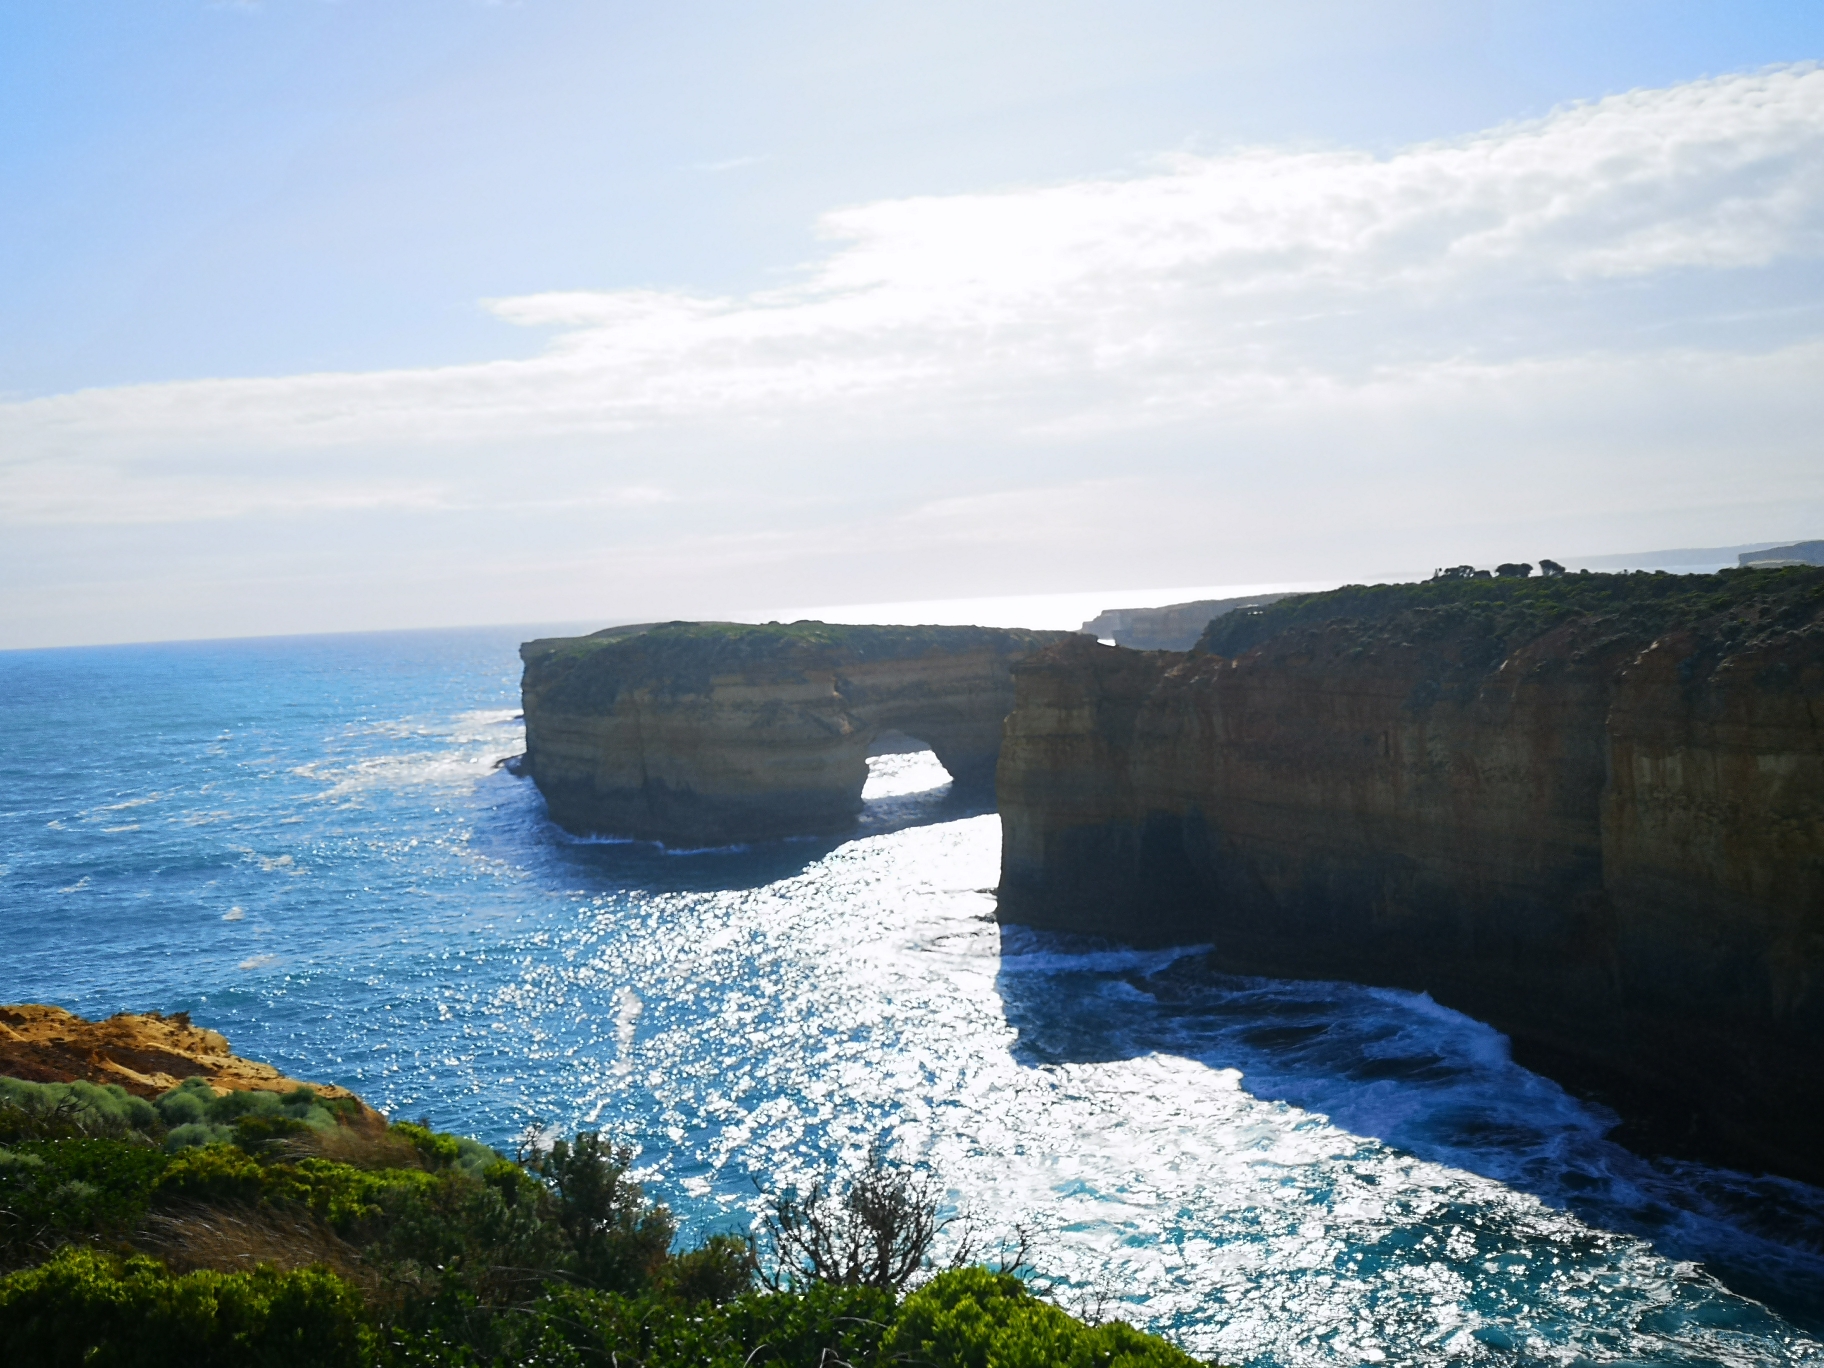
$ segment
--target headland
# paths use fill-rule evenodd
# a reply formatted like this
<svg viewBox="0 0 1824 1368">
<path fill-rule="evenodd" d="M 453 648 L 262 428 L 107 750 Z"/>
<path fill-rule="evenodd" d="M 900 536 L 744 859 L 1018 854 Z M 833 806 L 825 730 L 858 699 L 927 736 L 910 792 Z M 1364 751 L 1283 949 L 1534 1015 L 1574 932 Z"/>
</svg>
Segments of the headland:
<svg viewBox="0 0 1824 1368">
<path fill-rule="evenodd" d="M 307 1087 L 323 1099 L 360 1102 L 351 1091 L 333 1084 L 308 1083 L 289 1077 L 272 1065 L 235 1055 L 223 1035 L 194 1025 L 187 1014 L 122 1013 L 100 1021 L 89 1021 L 54 1005 L 26 1004 L 0 1007 L 0 1075 L 43 1085 L 78 1082 L 118 1086 L 133 1096 L 153 1099 L 193 1077 L 205 1080 L 217 1095 L 242 1091 L 286 1094 Z"/>
<path fill-rule="evenodd" d="M 1824 570 L 1792 567 L 1697 576 L 1577 575 L 1341 588 L 1217 618 L 1192 653 L 1140 652 L 1073 637 L 1020 664 L 998 779 L 1004 835 L 1001 920 L 1150 943 L 1210 943 L 1212 967 L 1239 974 L 1338 979 L 1421 990 L 1510 1034 L 1518 1057 L 1652 1122 L 1651 1146 L 1692 1149 L 1744 1166 L 1824 1182 Z"/>
</svg>

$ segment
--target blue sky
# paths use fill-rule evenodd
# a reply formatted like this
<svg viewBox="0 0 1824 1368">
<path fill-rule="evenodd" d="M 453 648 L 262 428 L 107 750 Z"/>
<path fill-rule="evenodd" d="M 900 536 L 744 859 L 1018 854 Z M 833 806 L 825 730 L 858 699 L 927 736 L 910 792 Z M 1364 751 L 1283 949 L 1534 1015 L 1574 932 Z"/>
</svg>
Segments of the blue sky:
<svg viewBox="0 0 1824 1368">
<path fill-rule="evenodd" d="M 1817 373 L 1824 241 L 1824 8 L 1798 4 L 587 4 L 396 0 L 95 4 L 73 0 L 0 12 L 0 645 L 279 631 L 754 611 L 772 605 L 1363 576 L 1459 561 L 1824 535 Z"/>
</svg>

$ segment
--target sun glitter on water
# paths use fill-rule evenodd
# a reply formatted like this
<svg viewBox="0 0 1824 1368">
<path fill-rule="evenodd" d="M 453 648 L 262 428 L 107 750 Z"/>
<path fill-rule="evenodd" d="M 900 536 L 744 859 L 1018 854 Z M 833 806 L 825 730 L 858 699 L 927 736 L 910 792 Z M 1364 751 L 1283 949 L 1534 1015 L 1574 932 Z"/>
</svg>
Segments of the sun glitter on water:
<svg viewBox="0 0 1824 1368">
<path fill-rule="evenodd" d="M 763 1184 L 819 1172 L 882 1135 L 944 1175 L 955 1202 L 989 1227 L 1030 1220 L 1043 1228 L 1038 1261 L 1067 1306 L 1104 1304 L 1203 1353 L 1259 1364 L 1456 1361 L 1814 1363 L 1824 1195 L 1800 1186 L 1640 1160 L 1603 1139 L 1606 1119 L 1511 1063 L 1497 1034 L 1419 996 L 1341 985 L 1233 980 L 1208 973 L 1195 947 L 1154 953 L 1067 943 L 993 923 L 999 832 L 994 816 L 957 810 L 929 753 L 875 756 L 858 837 L 682 855 L 635 843 L 574 840 L 550 829 L 532 787 L 496 767 L 519 746 L 511 633 L 418 635 L 15 655 L 0 662 L 10 736 L 1 824 L 11 997 L 51 1000 L 84 1012 L 189 1009 L 246 1053 L 356 1088 L 383 1108 L 508 1145 L 526 1127 L 605 1126 L 640 1144 L 646 1175 L 694 1233 L 748 1223 Z"/>
</svg>

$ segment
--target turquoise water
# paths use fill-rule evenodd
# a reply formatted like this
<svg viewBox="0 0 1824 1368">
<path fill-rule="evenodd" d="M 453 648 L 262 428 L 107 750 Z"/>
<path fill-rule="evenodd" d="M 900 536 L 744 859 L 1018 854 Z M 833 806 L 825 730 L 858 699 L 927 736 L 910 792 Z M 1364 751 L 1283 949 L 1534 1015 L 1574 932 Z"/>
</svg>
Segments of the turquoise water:
<svg viewBox="0 0 1824 1368">
<path fill-rule="evenodd" d="M 356 1089 L 381 1108 L 509 1146 L 529 1129 L 603 1126 L 639 1145 L 645 1178 L 694 1233 L 749 1225 L 761 1183 L 787 1182 L 857 1156 L 877 1135 L 940 1172 L 983 1240 L 1020 1223 L 1039 1230 L 1036 1264 L 1065 1306 L 1107 1309 L 1206 1353 L 1248 1363 L 1824 1363 L 1824 1192 L 1687 1164 L 1648 1163 L 1604 1141 L 1605 1118 L 1510 1061 L 1499 1035 L 1420 996 L 1344 985 L 1235 980 L 1211 973 L 1197 947 L 1146 953 L 999 928 L 992 921 L 999 829 L 993 815 L 955 809 L 930 754 L 879 757 L 856 838 L 687 854 L 567 838 L 546 824 L 535 789 L 496 766 L 521 748 L 515 646 L 527 629 L 0 653 L 0 1001 L 51 1001 L 83 1013 L 184 1009 L 252 1056 Z"/>
</svg>

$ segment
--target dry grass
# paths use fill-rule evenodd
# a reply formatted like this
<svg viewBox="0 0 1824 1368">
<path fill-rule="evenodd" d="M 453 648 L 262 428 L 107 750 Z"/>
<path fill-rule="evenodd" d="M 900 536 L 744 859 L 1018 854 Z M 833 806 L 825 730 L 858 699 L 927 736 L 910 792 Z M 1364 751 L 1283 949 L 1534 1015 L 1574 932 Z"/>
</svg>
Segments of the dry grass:
<svg viewBox="0 0 1824 1368">
<path fill-rule="evenodd" d="M 307 1211 L 186 1204 L 147 1214 L 131 1241 L 136 1249 L 162 1259 L 173 1272 L 184 1273 L 200 1269 L 228 1272 L 246 1271 L 263 1264 L 285 1272 L 323 1264 L 370 1295 L 378 1290 L 378 1279 L 355 1249 Z"/>
<path fill-rule="evenodd" d="M 327 1159 L 365 1170 L 423 1168 L 424 1164 L 420 1153 L 408 1143 L 379 1129 L 355 1125 L 338 1125 L 333 1130 L 318 1132 L 303 1132 L 284 1140 L 277 1148 L 278 1157 L 290 1161 L 310 1157 Z"/>
</svg>

